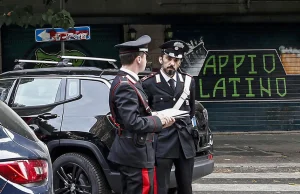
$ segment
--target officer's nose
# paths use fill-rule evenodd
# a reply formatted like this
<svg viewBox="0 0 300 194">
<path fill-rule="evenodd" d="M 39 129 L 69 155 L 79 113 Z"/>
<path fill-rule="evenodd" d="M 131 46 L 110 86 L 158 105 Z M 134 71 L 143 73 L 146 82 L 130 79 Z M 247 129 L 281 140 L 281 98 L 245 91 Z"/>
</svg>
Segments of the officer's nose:
<svg viewBox="0 0 300 194">
<path fill-rule="evenodd" d="M 170 62 L 170 66 L 174 66 L 175 65 L 175 61 L 172 59 Z"/>
</svg>

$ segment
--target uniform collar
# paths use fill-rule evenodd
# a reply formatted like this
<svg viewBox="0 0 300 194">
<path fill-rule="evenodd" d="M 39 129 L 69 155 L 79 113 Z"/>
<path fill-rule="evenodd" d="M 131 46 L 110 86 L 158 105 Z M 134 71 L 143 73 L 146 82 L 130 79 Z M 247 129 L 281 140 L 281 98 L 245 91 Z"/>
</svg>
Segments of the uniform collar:
<svg viewBox="0 0 300 194">
<path fill-rule="evenodd" d="M 171 78 L 169 76 L 165 74 L 165 73 L 161 68 L 160 70 L 161 74 L 164 78 L 167 83 L 168 83 L 168 82 Z M 173 78 L 176 84 L 177 81 L 177 72 L 175 72 L 174 77 L 173 75 L 172 80 Z"/>
<path fill-rule="evenodd" d="M 139 81 L 139 79 L 138 75 L 130 70 L 126 69 L 122 67 L 121 66 L 120 70 L 125 72 L 132 76 L 137 80 L 135 81 Z"/>
</svg>

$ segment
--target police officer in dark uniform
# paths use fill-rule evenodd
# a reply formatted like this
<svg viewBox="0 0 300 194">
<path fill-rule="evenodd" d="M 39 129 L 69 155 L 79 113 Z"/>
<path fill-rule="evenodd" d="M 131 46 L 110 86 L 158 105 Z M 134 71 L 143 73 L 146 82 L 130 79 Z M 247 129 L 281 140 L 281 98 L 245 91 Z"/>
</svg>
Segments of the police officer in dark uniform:
<svg viewBox="0 0 300 194">
<path fill-rule="evenodd" d="M 174 106 L 182 96 L 184 91 L 187 94 L 180 104 L 176 109 L 188 111 L 190 116 L 176 119 L 175 123 L 167 129 L 156 135 L 155 144 L 157 168 L 158 194 L 166 194 L 168 193 L 170 174 L 173 163 L 176 168 L 175 172 L 177 183 L 177 190 L 179 194 L 192 194 L 192 178 L 194 162 L 194 158 L 196 153 L 192 129 L 192 123 L 191 119 L 194 115 L 195 111 L 195 83 L 193 77 L 185 73 L 177 71 L 180 66 L 183 56 L 189 49 L 188 45 L 184 42 L 179 40 L 170 40 L 159 47 L 162 49 L 162 54 L 159 60 L 162 66 L 159 72 L 143 78 L 141 82 L 149 100 L 149 104 L 153 111 L 158 111 L 174 107 Z M 187 87 L 189 91 L 184 90 L 187 78 L 190 81 Z"/>
<path fill-rule="evenodd" d="M 154 133 L 162 131 L 163 128 L 167 128 L 175 122 L 174 118 L 161 115 L 151 116 L 151 110 L 147 103 L 147 97 L 139 80 L 138 73 L 144 71 L 146 66 L 146 57 L 148 50 L 147 46 L 151 39 L 149 36 L 145 35 L 134 41 L 127 42 L 114 46 L 119 49 L 122 66 L 111 86 L 109 99 L 111 112 L 113 121 L 118 128 L 116 137 L 111 148 L 108 159 L 114 163 L 118 164 L 122 182 L 122 193 L 127 194 L 152 194 L 155 190 L 155 172 L 154 168 L 155 156 L 155 152 L 153 148 L 153 139 Z"/>
</svg>

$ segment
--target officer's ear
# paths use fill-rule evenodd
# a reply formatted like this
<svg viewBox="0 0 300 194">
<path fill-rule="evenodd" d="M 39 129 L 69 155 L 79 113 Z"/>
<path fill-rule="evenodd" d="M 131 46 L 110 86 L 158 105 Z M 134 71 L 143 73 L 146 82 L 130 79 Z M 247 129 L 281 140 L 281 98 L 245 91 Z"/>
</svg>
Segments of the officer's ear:
<svg viewBox="0 0 300 194">
<path fill-rule="evenodd" d="M 161 56 L 159 58 L 159 63 L 162 64 L 163 62 L 163 60 Z"/>
<path fill-rule="evenodd" d="M 137 56 L 136 59 L 137 63 L 140 64 L 142 60 L 141 57 L 142 56 Z"/>
</svg>

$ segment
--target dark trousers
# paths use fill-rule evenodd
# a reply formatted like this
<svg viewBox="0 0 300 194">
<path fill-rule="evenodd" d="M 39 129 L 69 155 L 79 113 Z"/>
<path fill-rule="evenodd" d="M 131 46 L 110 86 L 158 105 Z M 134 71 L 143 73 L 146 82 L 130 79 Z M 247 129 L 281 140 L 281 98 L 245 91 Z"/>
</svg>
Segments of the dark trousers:
<svg viewBox="0 0 300 194">
<path fill-rule="evenodd" d="M 181 152 L 180 157 L 175 159 L 167 158 L 157 158 L 157 164 L 156 168 L 157 178 L 158 190 L 158 194 L 167 194 L 168 192 L 169 185 L 170 181 L 170 175 L 173 163 L 175 166 L 175 173 L 177 184 L 177 193 L 180 194 L 192 194 L 192 179 L 194 163 L 194 158 L 186 159 L 182 151 Z"/>
<path fill-rule="evenodd" d="M 155 168 L 135 168 L 127 166 L 119 166 L 119 170 L 121 175 L 122 185 L 122 194 L 157 194 L 157 190 L 156 177 Z"/>
</svg>

